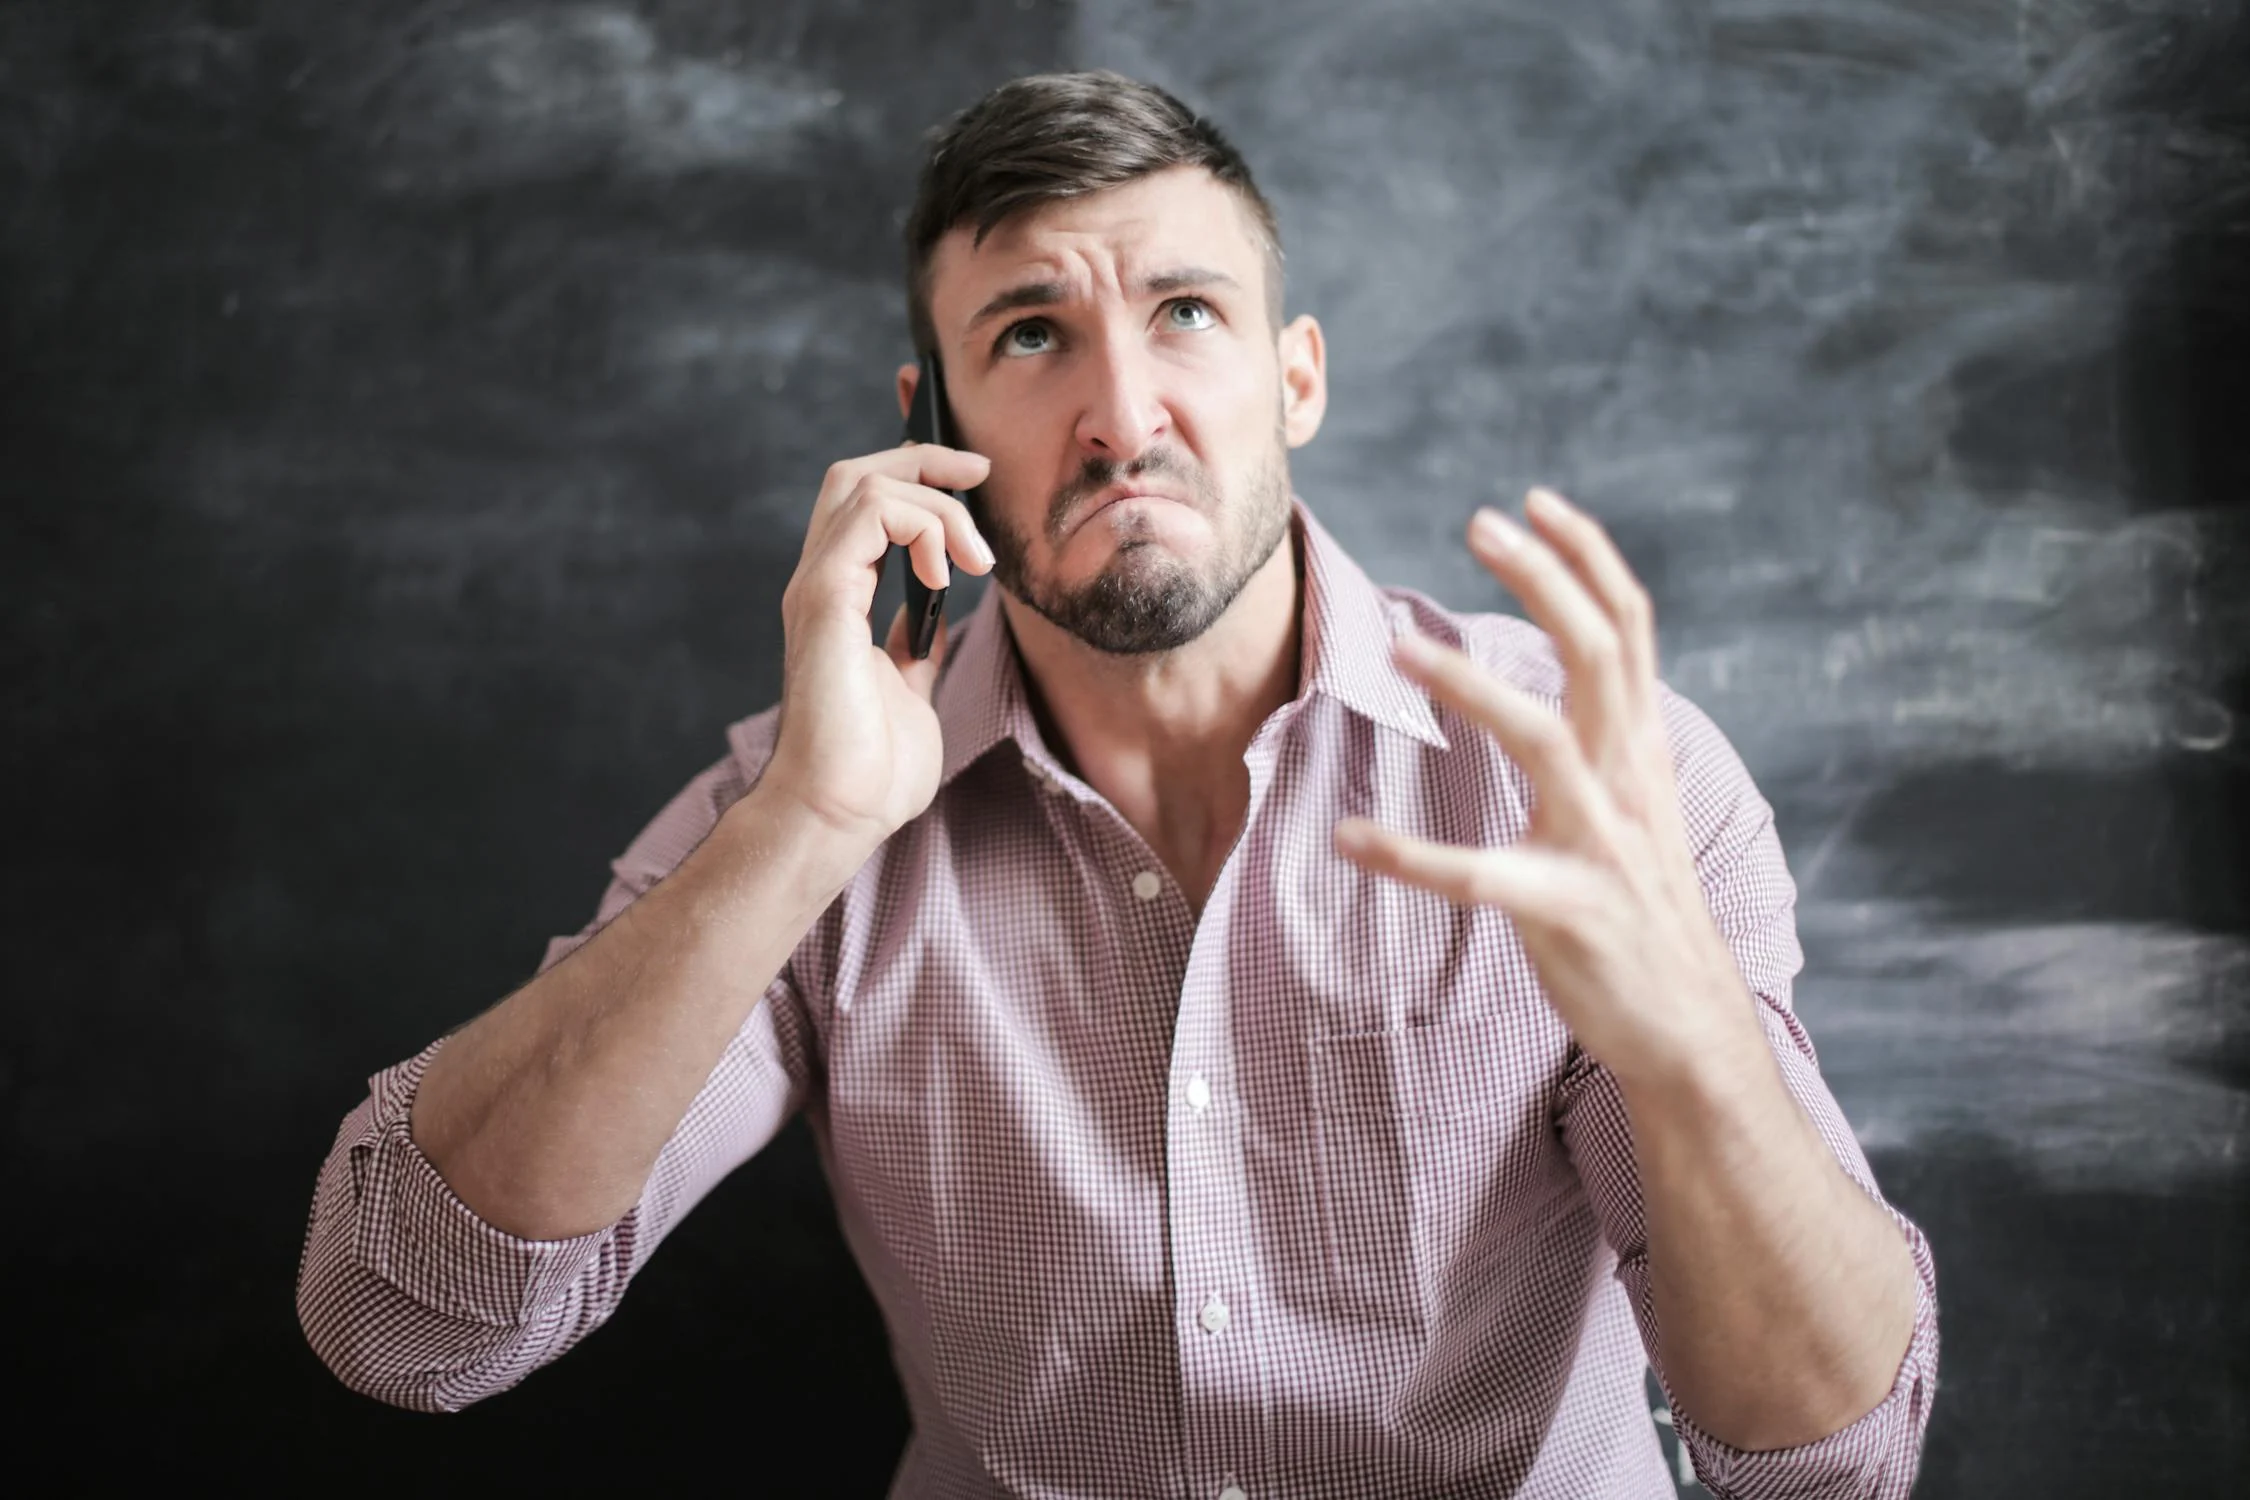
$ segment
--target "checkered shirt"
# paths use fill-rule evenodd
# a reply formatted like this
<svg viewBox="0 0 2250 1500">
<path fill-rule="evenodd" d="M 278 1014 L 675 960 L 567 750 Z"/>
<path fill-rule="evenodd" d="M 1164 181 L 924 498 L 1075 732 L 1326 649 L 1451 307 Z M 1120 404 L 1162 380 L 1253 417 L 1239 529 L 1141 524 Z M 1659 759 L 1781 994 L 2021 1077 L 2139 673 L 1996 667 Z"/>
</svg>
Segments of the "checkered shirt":
<svg viewBox="0 0 2250 1500">
<path fill-rule="evenodd" d="M 300 1316 L 316 1349 L 351 1386 L 406 1408 L 448 1411 L 506 1389 L 601 1325 L 674 1223 L 800 1110 L 810 1119 L 849 1243 L 885 1317 L 914 1425 L 892 1495 L 1364 1500 L 1377 1496 L 1664 1497 L 1673 1493 L 1642 1390 L 1644 1365 L 1664 1370 L 1632 1142 L 1618 1085 L 1556 1018 L 1507 919 L 1368 874 L 1331 851 L 1330 829 L 1349 814 L 1452 845 L 1503 846 L 1525 835 L 1532 787 L 1487 734 L 1426 697 L 1391 665 L 1390 639 L 1408 627 L 1466 650 L 1485 669 L 1559 707 L 1563 672 L 1545 635 L 1504 614 L 1457 614 L 1412 591 L 1376 587 L 1297 500 L 1304 603 L 1300 691 L 1251 740 L 1247 821 L 1200 916 L 1142 837 L 1042 741 L 995 591 L 959 625 L 937 698 L 945 756 L 936 801 L 870 858 L 798 947 L 689 1106 L 633 1210 L 607 1229 L 559 1242 L 526 1242 L 486 1224 L 451 1192 L 408 1134 L 409 1107 L 435 1046 L 375 1076 L 321 1171 L 299 1285 Z M 1748 984 L 1788 1088 L 1850 1177 L 1884 1202 L 1791 1005 L 1795 896 L 1768 805 L 1709 718 L 1667 688 L 1661 702 L 1705 896 Z M 1674 1418 L 1704 1485 L 1730 1497 L 1906 1496 L 1935 1391 L 1938 1344 L 1933 1263 L 1920 1230 L 1885 1204 L 1909 1241 L 1922 1283 L 1913 1338 L 1886 1399 L 1836 1435 L 1787 1452 L 1741 1452 Z M 771 709 L 730 727 L 728 754 L 674 798 L 622 855 L 592 923 L 549 946 L 542 969 L 560 961 L 677 866 L 761 773 L 777 726 Z"/>
</svg>

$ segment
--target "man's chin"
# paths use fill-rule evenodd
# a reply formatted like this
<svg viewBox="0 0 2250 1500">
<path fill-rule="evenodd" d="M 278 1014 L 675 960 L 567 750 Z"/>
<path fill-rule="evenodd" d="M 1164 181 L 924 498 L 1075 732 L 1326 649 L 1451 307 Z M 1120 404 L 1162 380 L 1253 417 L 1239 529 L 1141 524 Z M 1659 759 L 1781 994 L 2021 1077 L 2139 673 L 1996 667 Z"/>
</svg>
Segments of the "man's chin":
<svg viewBox="0 0 2250 1500">
<path fill-rule="evenodd" d="M 1113 564 L 1089 584 L 1063 592 L 1040 590 L 1018 597 L 1051 623 L 1097 651 L 1120 656 L 1144 655 L 1177 649 L 1202 636 L 1225 610 L 1206 581 L 1176 563 L 1152 562 L 1144 567 Z"/>
</svg>

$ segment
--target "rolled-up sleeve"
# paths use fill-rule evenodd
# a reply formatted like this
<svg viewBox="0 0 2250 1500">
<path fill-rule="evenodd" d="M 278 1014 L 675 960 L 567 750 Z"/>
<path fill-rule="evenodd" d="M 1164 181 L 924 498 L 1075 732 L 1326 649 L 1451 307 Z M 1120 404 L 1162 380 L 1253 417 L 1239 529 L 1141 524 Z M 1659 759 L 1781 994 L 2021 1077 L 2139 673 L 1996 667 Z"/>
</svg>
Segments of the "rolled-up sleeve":
<svg viewBox="0 0 2250 1500">
<path fill-rule="evenodd" d="M 368 1096 L 345 1118 L 318 1178 L 297 1287 L 299 1319 L 314 1350 L 347 1386 L 396 1406 L 450 1412 L 509 1387 L 567 1350 L 610 1317 L 635 1273 L 674 1225 L 724 1176 L 770 1141 L 805 1099 L 814 1075 L 805 1004 L 786 966 L 730 1043 L 658 1158 L 635 1206 L 605 1229 L 557 1242 L 524 1240 L 487 1224 L 453 1192 L 412 1138 L 409 1123 L 417 1089 L 442 1040 L 370 1079 Z M 746 782 L 738 759 L 731 757 L 689 784 L 619 859 L 595 917 L 582 932 L 550 943 L 541 972 L 563 960 L 680 863 Z"/>
<path fill-rule="evenodd" d="M 1755 1452 L 1734 1448 L 1704 1432 L 1673 1402 L 1674 1424 L 1704 1485 L 1725 1500 L 1824 1500 L 1828 1497 L 1903 1500 L 1914 1483 L 1936 1388 L 1939 1346 L 1934 1262 L 1923 1232 L 1884 1199 L 1862 1150 L 1820 1073 L 1813 1043 L 1792 1008 L 1792 982 L 1803 961 L 1794 926 L 1795 894 L 1771 811 L 1722 733 L 1697 709 L 1667 690 L 1664 710 L 1673 735 L 1682 802 L 1708 903 L 1756 1000 L 1763 1029 L 1788 1091 L 1846 1174 L 1892 1219 L 1909 1248 L 1919 1283 L 1913 1333 L 1888 1393 L 1873 1409 L 1834 1434 L 1791 1449 Z M 1614 1075 L 1581 1054 L 1557 1096 L 1558 1124 L 1618 1259 L 1616 1275 L 1627 1291 L 1658 1378 L 1669 1392 L 1649 1270 L 1645 1211 L 1624 1102 Z"/>
</svg>

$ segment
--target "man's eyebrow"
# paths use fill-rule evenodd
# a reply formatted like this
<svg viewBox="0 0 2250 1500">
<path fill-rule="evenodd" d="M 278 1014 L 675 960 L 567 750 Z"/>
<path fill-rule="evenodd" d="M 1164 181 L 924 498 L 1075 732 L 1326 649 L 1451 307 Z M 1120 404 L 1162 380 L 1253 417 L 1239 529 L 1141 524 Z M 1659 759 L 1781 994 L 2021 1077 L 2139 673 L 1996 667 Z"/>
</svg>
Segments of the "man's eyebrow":
<svg viewBox="0 0 2250 1500">
<path fill-rule="evenodd" d="M 1151 275 L 1140 283 L 1139 290 L 1143 296 L 1161 295 L 1212 286 L 1222 286 L 1239 290 L 1239 284 L 1234 277 L 1218 270 L 1196 267 L 1188 267 Z"/>
<path fill-rule="evenodd" d="M 975 313 L 964 328 L 964 335 L 970 334 L 987 321 L 1006 312 L 1033 307 L 1052 306 L 1067 300 L 1069 288 L 1061 281 L 1041 281 L 1020 285 L 997 294 Z M 1227 273 L 1210 268 L 1184 267 L 1148 275 L 1134 289 L 1142 297 L 1163 295 L 1215 286 L 1239 289 L 1239 282 Z"/>
</svg>

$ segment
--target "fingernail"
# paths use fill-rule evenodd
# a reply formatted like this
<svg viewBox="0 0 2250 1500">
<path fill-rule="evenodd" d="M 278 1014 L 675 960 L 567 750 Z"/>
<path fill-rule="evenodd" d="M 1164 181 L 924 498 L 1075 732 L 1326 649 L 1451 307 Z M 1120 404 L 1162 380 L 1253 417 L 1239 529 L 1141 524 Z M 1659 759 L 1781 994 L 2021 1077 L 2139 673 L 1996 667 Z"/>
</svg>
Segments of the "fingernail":
<svg viewBox="0 0 2250 1500">
<path fill-rule="evenodd" d="M 988 544 L 980 533 L 972 531 L 970 537 L 972 553 L 988 568 L 994 565 L 995 557 Z"/>
<path fill-rule="evenodd" d="M 1513 550 L 1522 540 L 1523 533 L 1519 526 L 1499 511 L 1485 506 L 1476 512 L 1472 522 L 1472 529 L 1477 539 L 1495 550 L 1504 551 Z"/>
<path fill-rule="evenodd" d="M 1527 492 L 1527 506 L 1536 506 L 1554 514 L 1568 513 L 1572 506 L 1558 493 L 1543 486 L 1533 488 Z"/>
</svg>

